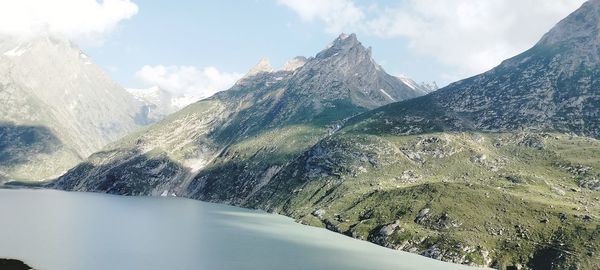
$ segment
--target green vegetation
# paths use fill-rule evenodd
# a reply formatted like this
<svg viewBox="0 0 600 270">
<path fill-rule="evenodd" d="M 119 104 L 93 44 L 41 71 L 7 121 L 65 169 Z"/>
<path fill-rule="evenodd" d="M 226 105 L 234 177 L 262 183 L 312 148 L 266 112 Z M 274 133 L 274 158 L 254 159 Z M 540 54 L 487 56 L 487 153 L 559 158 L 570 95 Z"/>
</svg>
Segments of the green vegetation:
<svg viewBox="0 0 600 270">
<path fill-rule="evenodd" d="M 501 268 L 522 266 L 534 269 L 594 269 L 600 266 L 600 261 L 594 254 L 600 253 L 600 195 L 597 191 L 580 186 L 579 178 L 598 175 L 600 166 L 600 140 L 549 133 L 521 133 L 437 133 L 414 136 L 378 136 L 341 133 L 323 141 L 302 157 L 288 166 L 255 196 L 248 201 L 248 206 L 264 208 L 294 217 L 306 224 L 315 225 L 392 248 L 415 252 L 442 260 L 475 265 L 489 265 Z"/>
</svg>

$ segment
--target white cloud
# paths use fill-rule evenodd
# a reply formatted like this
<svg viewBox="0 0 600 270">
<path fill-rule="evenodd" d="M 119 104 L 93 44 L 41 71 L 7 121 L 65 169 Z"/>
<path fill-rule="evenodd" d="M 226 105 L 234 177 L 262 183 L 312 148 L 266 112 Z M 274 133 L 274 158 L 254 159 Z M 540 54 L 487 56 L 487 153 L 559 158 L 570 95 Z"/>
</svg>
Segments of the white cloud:
<svg viewBox="0 0 600 270">
<path fill-rule="evenodd" d="M 327 32 L 336 33 L 343 31 L 345 28 L 356 25 L 364 19 L 364 14 L 361 9 L 356 6 L 351 0 L 278 0 L 279 4 L 286 6 L 295 11 L 303 20 L 308 22 L 319 21 L 325 23 Z"/>
<path fill-rule="evenodd" d="M 138 13 L 138 6 L 129 0 L 103 0 L 99 2 L 93 0 L 3 0 L 0 3 L 0 34 L 9 35 L 30 35 L 45 31 L 66 36 L 71 39 L 86 42 L 101 42 L 105 36 L 115 28 L 120 21 L 130 18 Z"/>
<path fill-rule="evenodd" d="M 219 91 L 226 90 L 232 86 L 243 75 L 235 73 L 225 73 L 220 71 L 214 67 L 208 67 L 201 69 L 191 66 L 166 66 L 160 65 L 152 66 L 146 65 L 136 72 L 135 76 L 140 82 L 146 86 L 157 86 L 171 93 L 176 97 L 184 97 L 189 100 L 196 101 L 211 96 Z"/>
<path fill-rule="evenodd" d="M 454 67 L 458 76 L 472 75 L 492 68 L 503 60 L 529 48 L 556 23 L 580 6 L 585 0 L 467 0 L 403 0 L 395 6 L 370 6 L 370 8 L 352 12 L 362 14 L 359 21 L 337 20 L 321 20 L 330 29 L 350 28 L 355 32 L 387 38 L 407 38 L 411 50 L 433 57 L 443 64 Z M 331 1 L 321 0 L 322 1 L 301 1 L 307 6 L 287 4 L 303 19 L 311 19 L 310 14 L 319 14 L 315 10 L 322 6 L 330 6 L 326 14 L 345 14 L 345 6 L 357 7 L 351 0 L 332 1 L 344 3 L 339 5 L 325 4 Z M 295 1 L 279 0 L 279 2 L 299 2 Z"/>
</svg>

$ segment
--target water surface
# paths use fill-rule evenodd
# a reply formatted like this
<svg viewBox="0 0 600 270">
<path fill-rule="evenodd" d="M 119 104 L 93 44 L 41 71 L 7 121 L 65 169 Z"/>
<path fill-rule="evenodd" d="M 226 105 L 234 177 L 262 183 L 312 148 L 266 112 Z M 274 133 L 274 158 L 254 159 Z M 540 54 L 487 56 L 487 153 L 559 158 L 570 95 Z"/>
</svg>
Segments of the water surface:
<svg viewBox="0 0 600 270">
<path fill-rule="evenodd" d="M 40 270 L 153 270 L 172 270 L 203 269 L 210 270 L 271 269 L 282 270 L 353 269 L 386 270 L 413 269 L 417 270 L 438 269 L 474 269 L 468 267 L 440 262 L 413 254 L 391 250 L 321 229 L 297 224 L 292 219 L 266 213 L 178 198 L 136 198 L 84 193 L 74 193 L 46 190 L 0 190 L 0 257 L 19 259 Z"/>
</svg>

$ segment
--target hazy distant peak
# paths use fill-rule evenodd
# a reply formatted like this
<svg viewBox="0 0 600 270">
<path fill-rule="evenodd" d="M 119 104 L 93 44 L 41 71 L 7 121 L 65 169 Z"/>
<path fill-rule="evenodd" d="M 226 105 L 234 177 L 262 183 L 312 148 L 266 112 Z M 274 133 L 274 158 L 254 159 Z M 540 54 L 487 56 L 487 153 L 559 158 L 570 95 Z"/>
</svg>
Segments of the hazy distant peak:
<svg viewBox="0 0 600 270">
<path fill-rule="evenodd" d="M 246 75 L 245 77 L 249 77 L 257 75 L 263 73 L 270 73 L 274 71 L 274 70 L 270 62 L 267 58 L 262 58 L 257 65 L 256 65 L 251 69 L 249 71 Z"/>
<path fill-rule="evenodd" d="M 45 130 L 44 135 L 34 140 L 36 144 L 43 145 L 50 143 L 58 151 L 48 152 L 42 148 L 30 147 L 24 145 L 14 148 L 10 154 L 14 157 L 23 155 L 28 157 L 23 163 L 13 164 L 0 163 L 0 169 L 12 177 L 33 180 L 39 180 L 54 177 L 66 170 L 85 157 L 124 135 L 133 131 L 150 122 L 142 104 L 118 85 L 99 67 L 93 64 L 92 60 L 76 46 L 67 39 L 57 35 L 42 34 L 28 37 L 4 36 L 0 37 L 0 85 L 10 84 L 9 87 L 0 86 L 0 99 L 4 101 L 0 109 L 0 122 L 7 122 L 17 126 L 28 126 L 34 124 Z M 21 172 L 22 168 L 32 168 Z"/>
<path fill-rule="evenodd" d="M 302 56 L 298 56 L 298 57 L 293 58 L 286 62 L 282 68 L 282 71 L 294 71 L 299 68 L 303 66 L 306 63 L 307 59 L 307 58 Z"/>
</svg>

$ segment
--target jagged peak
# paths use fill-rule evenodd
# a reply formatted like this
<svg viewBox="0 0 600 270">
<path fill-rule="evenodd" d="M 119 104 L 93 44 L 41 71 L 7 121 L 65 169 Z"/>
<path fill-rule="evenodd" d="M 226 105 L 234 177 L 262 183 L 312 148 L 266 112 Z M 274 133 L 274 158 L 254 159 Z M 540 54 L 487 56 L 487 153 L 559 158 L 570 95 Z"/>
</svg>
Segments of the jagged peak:
<svg viewBox="0 0 600 270">
<path fill-rule="evenodd" d="M 337 37 L 334 41 L 327 46 L 327 48 L 316 55 L 316 58 L 322 58 L 320 59 L 326 58 L 337 55 L 342 54 L 351 50 L 352 49 L 357 48 L 365 53 L 370 57 L 371 53 L 371 49 L 365 48 L 360 42 L 357 37 L 354 33 L 349 35 L 343 33 Z"/>
<path fill-rule="evenodd" d="M 245 76 L 245 77 L 249 77 L 257 75 L 263 73 L 270 73 L 274 71 L 274 70 L 268 58 L 264 57 L 257 63 L 259 64 L 256 65 L 251 69 L 249 71 Z"/>
<path fill-rule="evenodd" d="M 294 71 L 301 67 L 306 63 L 307 59 L 307 58 L 302 56 L 298 56 L 298 57 L 293 58 L 286 62 L 283 66 L 281 70 L 284 71 L 290 71 L 288 72 Z"/>
<path fill-rule="evenodd" d="M 342 32 L 334 42 L 334 47 L 336 44 L 340 45 L 338 44 L 354 45 L 360 43 L 357 38 L 356 34 L 352 33 L 350 35 L 343 33 Z"/>
</svg>

